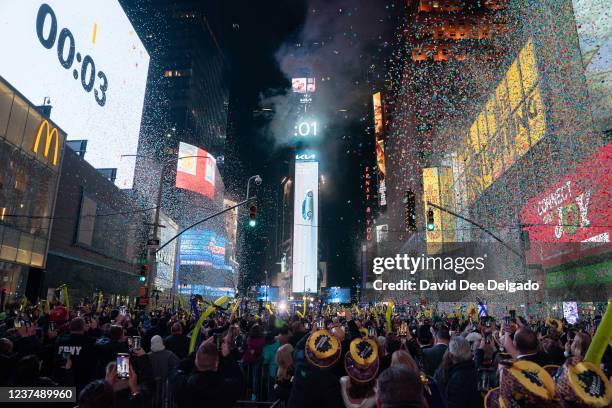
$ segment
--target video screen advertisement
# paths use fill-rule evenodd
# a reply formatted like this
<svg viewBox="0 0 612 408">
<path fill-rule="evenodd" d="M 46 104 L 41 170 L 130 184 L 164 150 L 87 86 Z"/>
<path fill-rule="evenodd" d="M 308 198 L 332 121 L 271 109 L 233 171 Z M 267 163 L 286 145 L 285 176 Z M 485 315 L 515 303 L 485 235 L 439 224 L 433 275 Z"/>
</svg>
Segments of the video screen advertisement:
<svg viewBox="0 0 612 408">
<path fill-rule="evenodd" d="M 318 195 L 319 163 L 314 160 L 315 155 L 301 155 L 296 155 L 295 170 L 294 215 L 293 258 L 292 292 L 296 293 L 317 292 L 318 272 Z M 300 160 L 302 156 L 306 160 Z M 311 161 L 305 161 L 311 157 Z"/>
<path fill-rule="evenodd" d="M 612 208 L 610 204 L 610 185 L 612 185 L 612 175 L 608 172 L 601 173 L 601 169 L 609 169 L 612 165 L 612 141 L 577 164 L 574 169 L 558 180 L 544 188 L 541 194 L 529 200 L 522 210 L 522 222 L 524 230 L 528 232 L 531 245 L 528 255 L 528 262 L 548 267 L 559 265 L 591 255 L 612 251 L 611 237 L 612 231 Z"/>
<path fill-rule="evenodd" d="M 186 265 L 207 266 L 219 269 L 225 268 L 226 242 L 226 238 L 210 230 L 199 230 L 193 229 L 187 231 L 180 237 L 179 254 L 179 259 L 180 265 Z"/>
<path fill-rule="evenodd" d="M 334 287 L 329 287 L 327 293 L 326 302 L 331 303 L 351 303 L 351 293 L 350 288 Z"/>
<path fill-rule="evenodd" d="M 279 287 L 262 285 L 262 286 L 257 287 L 257 301 L 261 300 L 267 302 L 279 302 L 280 296 Z"/>
<path fill-rule="evenodd" d="M 177 165 L 176 182 L 176 187 L 192 191 L 206 196 L 214 200 L 215 194 L 215 184 L 217 168 L 215 158 L 208 153 L 203 149 L 180 141 Z"/>
<path fill-rule="evenodd" d="M 117 168 L 116 185 L 121 188 L 132 188 L 136 157 L 120 157 L 124 155 L 136 155 L 149 63 L 149 55 L 117 0 L 111 0 L 85 3 L 75 0 L 0 1 L 0 36 L 3 40 L 0 75 L 36 105 L 51 104 L 51 119 L 66 131 L 68 140 L 86 139 L 88 143 L 85 160 L 96 168 Z"/>
</svg>

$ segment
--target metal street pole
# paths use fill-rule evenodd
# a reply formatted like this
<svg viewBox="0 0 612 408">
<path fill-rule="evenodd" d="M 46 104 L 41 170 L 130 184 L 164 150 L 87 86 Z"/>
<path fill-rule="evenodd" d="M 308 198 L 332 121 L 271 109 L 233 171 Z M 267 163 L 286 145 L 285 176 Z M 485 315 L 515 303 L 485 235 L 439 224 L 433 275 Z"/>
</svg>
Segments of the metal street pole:
<svg viewBox="0 0 612 408">
<path fill-rule="evenodd" d="M 156 251 L 154 246 L 148 246 L 147 250 L 149 265 L 149 273 L 147 277 L 147 289 L 146 294 L 148 301 L 145 307 L 147 314 L 150 310 L 151 304 L 151 295 L 157 270 Z M 155 215 L 153 230 L 153 240 L 158 240 L 159 226 L 161 210 L 161 205 L 166 164 L 165 160 L 162 165 L 157 195 Z"/>
<path fill-rule="evenodd" d="M 246 197 L 245 199 L 248 200 L 249 198 L 250 183 L 254 178 L 256 185 L 260 185 L 262 183 L 262 179 L 260 175 L 254 175 L 249 178 L 247 182 Z"/>
<path fill-rule="evenodd" d="M 161 161 L 162 165 L 160 173 L 159 182 L 157 193 L 153 231 L 153 240 L 159 240 L 159 231 L 162 199 L 163 195 L 163 188 L 166 172 L 167 165 L 172 161 L 193 158 L 215 158 L 209 155 L 204 156 L 198 155 L 189 155 L 191 156 L 174 157 Z M 156 254 L 162 248 L 156 249 L 154 244 L 151 246 L 147 246 L 147 259 L 149 267 L 149 272 L 147 276 L 146 289 L 147 290 L 146 294 L 148 301 L 145 307 L 146 312 L 150 311 L 152 291 L 157 272 Z M 133 155 L 121 155 L 121 157 L 142 157 L 155 160 L 155 158 L 144 155 Z"/>
<path fill-rule="evenodd" d="M 262 181 L 262 179 L 260 175 L 252 175 L 247 181 L 245 202 L 249 201 L 250 184 L 251 180 L 255 180 L 256 185 L 261 185 Z M 244 273 L 241 271 L 239 275 L 239 284 L 240 286 L 244 286 Z M 242 232 L 242 229 L 238 230 Z M 246 290 L 247 289 L 243 287 L 243 289 L 245 289 Z"/>
</svg>

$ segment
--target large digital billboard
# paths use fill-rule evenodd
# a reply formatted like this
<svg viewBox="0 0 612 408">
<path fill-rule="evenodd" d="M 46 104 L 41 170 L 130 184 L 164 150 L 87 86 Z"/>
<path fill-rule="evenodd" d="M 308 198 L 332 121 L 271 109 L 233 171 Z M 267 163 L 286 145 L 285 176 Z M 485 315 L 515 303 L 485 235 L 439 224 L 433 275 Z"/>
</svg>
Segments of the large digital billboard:
<svg viewBox="0 0 612 408">
<path fill-rule="evenodd" d="M 540 84 L 533 41 L 529 39 L 516 57 L 476 118 L 466 131 L 457 155 L 457 160 L 463 170 L 461 182 L 465 184 L 467 202 L 471 203 L 487 188 L 544 136 L 546 128 L 544 110 L 540 90 Z"/>
<path fill-rule="evenodd" d="M 160 288 L 169 289 L 173 286 L 176 256 L 176 251 L 177 241 L 175 240 L 156 253 L 157 268 L 155 280 L 155 287 Z M 164 227 L 160 229 L 160 239 L 161 243 L 165 243 L 178 234 L 179 228 L 177 224 L 162 211 L 160 214 L 160 222 Z"/>
<path fill-rule="evenodd" d="M 47 101 L 53 106 L 50 118 L 67 132 L 68 140 L 88 140 L 85 159 L 96 168 L 117 168 L 116 184 L 121 188 L 132 188 L 135 158 L 121 155 L 136 155 L 149 62 L 149 55 L 117 0 L 84 3 L 76 0 L 0 1 L 0 37 L 2 41 L 2 56 L 0 60 L 0 75 L 35 104 L 42 105 Z"/>
<path fill-rule="evenodd" d="M 326 303 L 351 303 L 351 293 L 350 288 L 334 287 L 330 287 L 327 292 Z"/>
<path fill-rule="evenodd" d="M 319 163 L 315 161 L 305 161 L 297 158 L 301 156 L 306 159 L 311 156 L 307 154 L 302 155 L 298 154 L 296 158 L 295 169 L 294 214 L 293 257 L 292 291 L 298 293 L 317 291 L 318 273 L 318 195 Z"/>
<path fill-rule="evenodd" d="M 177 165 L 176 182 L 176 187 L 189 190 L 207 196 L 212 199 L 215 193 L 215 183 L 217 167 L 215 158 L 209 155 L 205 150 L 180 141 Z"/>
<path fill-rule="evenodd" d="M 386 205 L 386 182 L 385 180 L 386 176 L 385 155 L 384 138 L 383 109 L 381 92 L 378 92 L 373 95 L 374 125 L 374 129 L 376 145 L 376 156 L 378 172 L 378 194 L 379 206 L 383 209 Z"/>
<path fill-rule="evenodd" d="M 257 300 L 260 300 L 268 302 L 278 302 L 280 299 L 280 294 L 279 287 L 263 285 L 257 287 Z"/>
<path fill-rule="evenodd" d="M 180 265 L 186 265 L 207 266 L 219 269 L 225 268 L 226 242 L 226 238 L 210 230 L 198 230 L 195 229 L 186 231 L 180 238 L 179 255 Z"/>
<path fill-rule="evenodd" d="M 292 78 L 292 91 L 295 93 L 311 93 L 315 92 L 316 88 L 316 83 L 315 78 Z"/>
<path fill-rule="evenodd" d="M 452 189 L 453 179 L 452 169 L 448 167 L 423 168 L 423 192 L 425 215 L 431 208 L 434 216 L 434 226 L 433 230 L 426 230 L 426 236 L 427 246 L 429 253 L 435 253 L 442 248 L 438 245 L 429 245 L 456 241 L 455 233 L 456 227 L 456 219 L 453 215 L 449 214 L 427 204 L 429 202 L 445 208 L 455 208 L 454 193 Z"/>
<path fill-rule="evenodd" d="M 562 256 L 566 259 L 571 258 L 578 258 L 589 253 L 607 251 L 611 250 L 612 218 L 612 208 L 610 204 L 610 185 L 612 185 L 612 176 L 609 170 L 612 166 L 612 141 L 590 157 L 577 164 L 573 170 L 560 179 L 550 185 L 539 195 L 528 201 L 522 210 L 521 219 L 524 229 L 528 231 L 532 249 L 531 253 L 539 258 L 532 261 L 549 266 L 563 261 Z"/>
<path fill-rule="evenodd" d="M 610 56 L 612 52 L 612 40 L 610 34 L 612 30 L 612 20 L 609 15 L 610 5 L 610 0 L 572 0 L 584 69 L 587 83 L 595 127 L 597 131 L 604 131 L 612 127 L 612 87 L 612 60 Z"/>
</svg>

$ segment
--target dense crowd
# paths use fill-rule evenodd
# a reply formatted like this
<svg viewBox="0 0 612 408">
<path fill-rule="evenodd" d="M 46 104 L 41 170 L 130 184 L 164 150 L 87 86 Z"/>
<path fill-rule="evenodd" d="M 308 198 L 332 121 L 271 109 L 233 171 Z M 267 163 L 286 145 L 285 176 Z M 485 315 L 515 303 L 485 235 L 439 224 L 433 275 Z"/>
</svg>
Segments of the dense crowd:
<svg viewBox="0 0 612 408">
<path fill-rule="evenodd" d="M 199 333 L 193 333 L 200 311 L 157 310 L 150 313 L 125 308 L 83 306 L 68 308 L 59 304 L 48 310 L 22 304 L 13 304 L 0 313 L 0 386 L 27 387 L 65 386 L 76 387 L 79 407 L 234 407 L 238 400 L 275 402 L 275 407 L 345 407 L 349 408 L 444 407 L 608 407 L 612 402 L 612 347 L 609 342 L 600 365 L 584 361 L 599 320 L 595 318 L 572 324 L 562 320 L 526 319 L 520 316 L 507 316 L 497 319 L 488 316 L 426 317 L 416 311 L 383 315 L 353 308 L 315 313 L 299 316 L 284 313 L 274 314 L 271 309 L 252 314 L 244 310 L 218 309 L 204 319 Z"/>
</svg>

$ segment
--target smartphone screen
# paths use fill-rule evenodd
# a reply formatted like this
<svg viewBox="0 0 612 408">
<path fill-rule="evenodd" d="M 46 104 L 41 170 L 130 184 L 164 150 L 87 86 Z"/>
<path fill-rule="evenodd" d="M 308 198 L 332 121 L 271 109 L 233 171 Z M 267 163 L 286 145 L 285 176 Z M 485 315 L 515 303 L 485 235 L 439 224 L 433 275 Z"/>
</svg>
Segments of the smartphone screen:
<svg viewBox="0 0 612 408">
<path fill-rule="evenodd" d="M 54 321 L 50 321 L 49 324 L 49 331 L 55 331 L 56 329 L 56 323 Z"/>
<path fill-rule="evenodd" d="M 118 378 L 122 379 L 126 379 L 129 378 L 129 355 L 125 353 L 119 353 L 118 352 L 116 361 L 117 373 Z"/>
<path fill-rule="evenodd" d="M 125 306 L 121 306 L 120 310 L 120 314 L 124 316 L 126 315 L 126 308 Z"/>
<path fill-rule="evenodd" d="M 18 320 L 17 319 L 14 323 L 14 327 L 17 328 L 21 328 L 22 326 L 22 321 Z"/>
<path fill-rule="evenodd" d="M 141 347 L 141 337 L 139 336 L 133 336 L 132 339 L 132 348 L 135 349 L 140 349 Z"/>
</svg>

